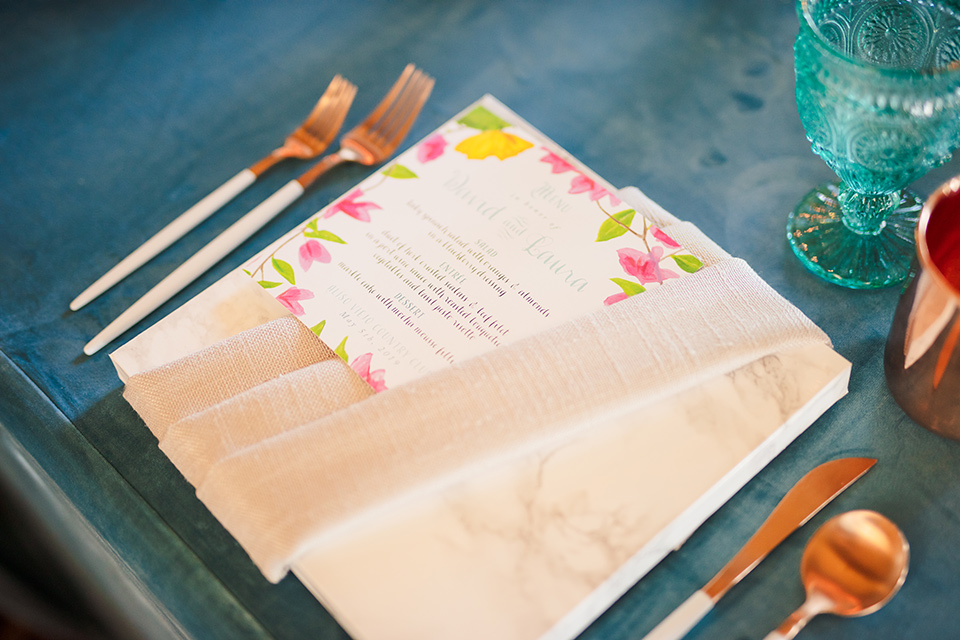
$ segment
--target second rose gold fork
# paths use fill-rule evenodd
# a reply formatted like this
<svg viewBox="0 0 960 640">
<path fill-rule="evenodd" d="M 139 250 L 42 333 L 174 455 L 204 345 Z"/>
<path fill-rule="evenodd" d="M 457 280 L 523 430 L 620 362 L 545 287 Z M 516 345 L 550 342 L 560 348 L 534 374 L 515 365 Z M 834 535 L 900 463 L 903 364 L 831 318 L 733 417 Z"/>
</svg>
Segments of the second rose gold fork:
<svg viewBox="0 0 960 640">
<path fill-rule="evenodd" d="M 285 159 L 309 159 L 316 158 L 327 149 L 339 131 L 357 88 L 338 74 L 333 79 L 324 93 L 304 122 L 286 138 L 283 144 L 262 159 L 239 173 L 180 215 L 102 276 L 85 290 L 70 303 L 70 309 L 76 311 L 112 287 L 198 225 L 255 182 L 264 172 Z"/>
<path fill-rule="evenodd" d="M 360 124 L 345 134 L 341 141 L 339 150 L 324 157 L 295 181 L 305 189 L 331 168 L 345 162 L 354 162 L 369 166 L 385 161 L 397 148 L 406 135 L 432 91 L 435 80 L 409 63 L 389 92 L 374 111 Z"/>
</svg>

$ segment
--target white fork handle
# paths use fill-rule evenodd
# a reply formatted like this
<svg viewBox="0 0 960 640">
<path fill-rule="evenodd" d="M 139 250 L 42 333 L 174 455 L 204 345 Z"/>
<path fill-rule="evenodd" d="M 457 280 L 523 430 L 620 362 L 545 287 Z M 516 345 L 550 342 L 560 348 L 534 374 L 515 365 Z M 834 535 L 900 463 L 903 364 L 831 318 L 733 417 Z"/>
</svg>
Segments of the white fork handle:
<svg viewBox="0 0 960 640">
<path fill-rule="evenodd" d="M 650 632 L 643 640 L 678 640 L 686 635 L 714 606 L 712 599 L 702 590 L 698 590 L 676 609 Z"/>
<path fill-rule="evenodd" d="M 149 314 L 201 275 L 227 255 L 304 193 L 304 189 L 297 180 L 292 180 L 228 228 L 154 287 L 106 327 L 83 348 L 85 354 L 92 355 Z"/>
<path fill-rule="evenodd" d="M 100 295 L 158 254 L 210 216 L 256 181 L 257 175 L 249 169 L 244 169 L 176 218 L 102 276 L 85 290 L 70 303 L 70 309 L 76 311 Z"/>
</svg>

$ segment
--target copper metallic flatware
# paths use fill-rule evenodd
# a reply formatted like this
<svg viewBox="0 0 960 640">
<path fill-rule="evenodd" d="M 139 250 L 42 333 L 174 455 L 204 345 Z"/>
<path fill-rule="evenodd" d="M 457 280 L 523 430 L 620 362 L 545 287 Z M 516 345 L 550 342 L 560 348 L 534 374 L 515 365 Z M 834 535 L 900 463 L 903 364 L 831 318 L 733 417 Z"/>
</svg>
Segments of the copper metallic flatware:
<svg viewBox="0 0 960 640">
<path fill-rule="evenodd" d="M 890 520 L 877 512 L 866 510 L 857 510 L 844 513 L 829 520 L 812 536 L 805 549 L 801 563 L 801 576 L 806 592 L 806 601 L 776 629 L 766 636 L 764 640 L 791 640 L 814 616 L 825 613 L 851 617 L 863 616 L 879 610 L 899 591 L 905 580 L 909 564 L 909 545 L 901 530 Z"/>
<path fill-rule="evenodd" d="M 158 307 L 210 268 L 301 196 L 320 176 L 333 167 L 344 162 L 354 162 L 368 166 L 383 162 L 395 151 L 418 116 L 433 87 L 435 80 L 412 65 L 407 66 L 395 84 L 374 111 L 359 125 L 343 136 L 339 150 L 325 157 L 298 178 L 288 183 L 244 216 L 154 287 L 89 342 L 84 348 L 84 354 L 92 355 Z"/>
<path fill-rule="evenodd" d="M 726 592 L 739 582 L 777 546 L 794 531 L 803 525 L 873 466 L 877 460 L 868 458 L 844 458 L 822 464 L 810 471 L 791 488 L 760 527 L 737 554 L 701 589 L 697 591 L 647 635 L 644 640 L 678 640 L 694 627 L 713 607 Z"/>
<path fill-rule="evenodd" d="M 93 283 L 70 303 L 70 309 L 76 311 L 103 293 L 179 239 L 250 186 L 266 171 L 285 159 L 314 159 L 326 150 L 334 139 L 342 124 L 346 111 L 342 109 L 343 98 L 348 97 L 347 106 L 357 88 L 338 74 L 333 79 L 311 112 L 301 125 L 287 137 L 282 145 L 257 162 L 241 171 L 172 221 Z"/>
</svg>

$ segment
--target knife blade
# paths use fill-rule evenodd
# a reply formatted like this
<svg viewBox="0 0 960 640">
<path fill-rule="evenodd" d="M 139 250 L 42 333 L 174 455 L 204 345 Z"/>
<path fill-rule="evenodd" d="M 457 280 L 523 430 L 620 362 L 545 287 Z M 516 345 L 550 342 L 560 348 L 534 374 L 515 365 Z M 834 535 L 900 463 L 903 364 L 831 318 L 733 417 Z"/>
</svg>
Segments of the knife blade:
<svg viewBox="0 0 960 640">
<path fill-rule="evenodd" d="M 733 558 L 701 589 L 696 592 L 651 631 L 643 640 L 679 640 L 699 622 L 725 593 L 739 582 L 777 546 L 794 531 L 805 524 L 838 495 L 862 476 L 877 462 L 874 458 L 843 458 L 821 464 L 806 474 L 789 490 L 754 534 Z"/>
</svg>

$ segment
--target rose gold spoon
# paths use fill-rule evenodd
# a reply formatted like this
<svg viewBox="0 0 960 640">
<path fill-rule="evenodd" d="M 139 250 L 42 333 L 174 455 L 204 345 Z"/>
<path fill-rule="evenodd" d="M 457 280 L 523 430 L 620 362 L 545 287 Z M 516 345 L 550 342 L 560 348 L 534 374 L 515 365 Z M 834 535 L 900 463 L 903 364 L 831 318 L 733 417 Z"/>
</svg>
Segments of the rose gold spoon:
<svg viewBox="0 0 960 640">
<path fill-rule="evenodd" d="M 909 546 L 903 534 L 895 524 L 880 514 L 866 509 L 844 513 L 829 520 L 812 536 L 804 552 L 801 563 L 801 576 L 807 596 L 806 601 L 775 630 L 766 636 L 764 640 L 791 640 L 816 614 L 825 613 L 855 617 L 872 613 L 886 604 L 899 590 L 905 579 L 909 562 Z"/>
</svg>

